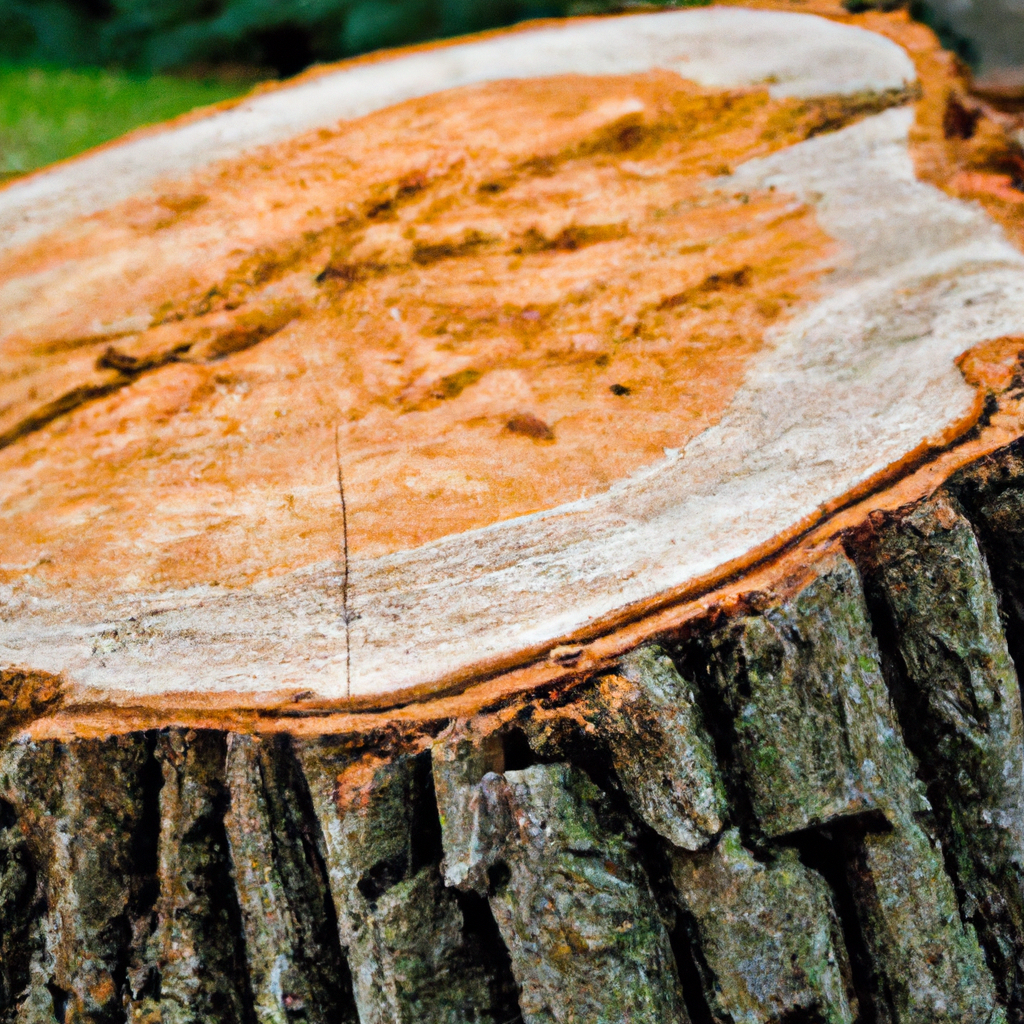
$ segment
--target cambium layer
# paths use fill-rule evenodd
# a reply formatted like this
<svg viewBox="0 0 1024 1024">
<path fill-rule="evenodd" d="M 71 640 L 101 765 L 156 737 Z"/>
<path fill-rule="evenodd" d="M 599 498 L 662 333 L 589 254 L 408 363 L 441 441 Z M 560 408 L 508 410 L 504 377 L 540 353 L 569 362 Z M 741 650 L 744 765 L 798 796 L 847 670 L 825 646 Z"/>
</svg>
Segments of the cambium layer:
<svg viewBox="0 0 1024 1024">
<path fill-rule="evenodd" d="M 1024 640 L 1024 444 L 1017 443 L 973 463 L 924 500 L 870 518 L 841 536 L 800 574 L 635 648 L 610 669 L 482 708 L 474 715 L 319 736 L 163 729 L 99 739 L 11 740 L 3 751 L 0 907 L 3 1019 L 11 1021 L 599 1022 L 991 1022 L 1024 1020 L 1024 752 L 1020 693 L 1014 662 Z"/>
</svg>

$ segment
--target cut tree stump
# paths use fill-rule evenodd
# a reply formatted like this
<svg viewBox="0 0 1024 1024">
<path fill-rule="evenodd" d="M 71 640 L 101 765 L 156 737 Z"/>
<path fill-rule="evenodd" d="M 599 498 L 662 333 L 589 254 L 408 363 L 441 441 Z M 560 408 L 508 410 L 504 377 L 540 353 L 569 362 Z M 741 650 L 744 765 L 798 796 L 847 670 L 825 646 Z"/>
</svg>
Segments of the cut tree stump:
<svg viewBox="0 0 1024 1024">
<path fill-rule="evenodd" d="M 137 134 L 0 190 L 0 1022 L 534 1024 L 995 1024 L 1024 1021 L 1024 723 L 1017 669 L 1024 655 L 1024 201 L 1011 123 L 970 96 L 956 61 L 908 17 L 781 1 L 549 23 L 351 61 Z"/>
</svg>

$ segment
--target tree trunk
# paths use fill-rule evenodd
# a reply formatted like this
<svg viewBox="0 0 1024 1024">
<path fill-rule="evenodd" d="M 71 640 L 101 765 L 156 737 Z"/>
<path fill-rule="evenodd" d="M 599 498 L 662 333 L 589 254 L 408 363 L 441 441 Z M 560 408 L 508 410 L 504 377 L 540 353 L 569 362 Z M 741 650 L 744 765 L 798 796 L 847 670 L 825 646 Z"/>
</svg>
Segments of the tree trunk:
<svg viewBox="0 0 1024 1024">
<path fill-rule="evenodd" d="M 229 110 L 136 138 L 0 192 L 4 372 L 0 426 L 3 669 L 0 681 L 0 1022 L 531 1024 L 1024 1024 L 1024 725 L 1016 666 L 1024 656 L 1023 259 L 1006 119 L 966 97 L 951 58 L 903 14 L 852 16 L 822 3 L 810 18 L 764 2 L 755 10 L 690 11 L 543 27 L 327 71 Z"/>
</svg>

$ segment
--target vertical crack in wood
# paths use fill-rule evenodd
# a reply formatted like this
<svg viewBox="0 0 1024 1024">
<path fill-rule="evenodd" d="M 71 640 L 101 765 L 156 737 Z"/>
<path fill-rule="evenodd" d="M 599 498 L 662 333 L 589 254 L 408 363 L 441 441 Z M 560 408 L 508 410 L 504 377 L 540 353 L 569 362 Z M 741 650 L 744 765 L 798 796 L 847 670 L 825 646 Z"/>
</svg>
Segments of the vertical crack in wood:
<svg viewBox="0 0 1024 1024">
<path fill-rule="evenodd" d="M 337 484 L 342 514 L 342 608 L 345 631 L 345 658 L 346 698 L 351 698 L 351 617 L 349 603 L 350 574 L 348 517 L 340 450 L 340 426 L 335 427 L 335 445 Z"/>
</svg>

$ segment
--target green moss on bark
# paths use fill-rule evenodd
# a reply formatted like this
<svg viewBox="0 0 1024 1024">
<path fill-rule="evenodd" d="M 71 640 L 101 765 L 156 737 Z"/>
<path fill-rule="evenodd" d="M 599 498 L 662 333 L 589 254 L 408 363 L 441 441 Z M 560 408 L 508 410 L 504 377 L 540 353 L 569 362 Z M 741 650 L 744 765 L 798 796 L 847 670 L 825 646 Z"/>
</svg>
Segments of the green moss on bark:
<svg viewBox="0 0 1024 1024">
<path fill-rule="evenodd" d="M 401 755 L 389 760 L 370 758 L 354 762 L 345 749 L 317 743 L 299 745 L 298 753 L 323 831 L 327 862 L 342 944 L 347 950 L 361 1024 L 461 1024 L 468 1021 L 499 1024 L 515 1016 L 514 992 L 485 950 L 479 946 L 453 892 L 444 888 L 440 867 L 440 832 L 434 804 L 429 755 Z"/>
<path fill-rule="evenodd" d="M 878 649 L 869 624 L 860 579 L 850 560 L 837 555 L 822 565 L 816 578 L 790 599 L 777 602 L 760 614 L 739 619 L 714 635 L 709 642 L 711 675 L 732 716 L 735 739 L 734 754 L 760 828 L 771 838 L 874 809 L 894 817 L 921 806 L 912 761 L 904 746 L 880 669 Z"/>
<path fill-rule="evenodd" d="M 632 846 L 600 790 L 579 771 L 562 763 L 487 776 L 482 784 L 488 792 L 488 804 L 502 809 L 509 826 L 502 848 L 504 870 L 492 871 L 490 902 L 511 955 L 525 1024 L 647 1024 L 681 1024 L 688 1021 L 670 944 L 647 879 Z"/>
<path fill-rule="evenodd" d="M 889 676 L 906 740 L 921 764 L 938 831 L 954 869 L 962 913 L 979 931 L 1003 998 L 1017 1015 L 1024 1014 L 1024 879 L 1020 870 L 1024 853 L 1024 729 L 1017 676 L 1007 648 L 989 570 L 970 525 L 955 498 L 942 494 L 907 513 L 876 520 L 872 533 L 859 548 L 879 627 L 889 634 L 894 655 Z"/>
<path fill-rule="evenodd" d="M 317 840 L 316 820 L 306 802 L 303 783 L 286 744 L 273 737 L 229 736 L 226 774 L 232 802 L 225 823 L 242 915 L 247 959 L 257 1018 L 266 1024 L 287 1024 L 301 1020 L 310 1024 L 342 1024 L 356 1021 L 350 974 L 340 951 L 335 918 Z"/>
<path fill-rule="evenodd" d="M 701 849 L 722 830 L 727 810 L 725 792 L 711 740 L 707 733 L 692 685 L 683 679 L 666 652 L 651 644 L 628 654 L 621 662 L 618 671 L 631 686 L 614 686 L 615 679 L 603 681 L 585 702 L 596 733 L 607 747 L 611 763 L 634 810 L 655 831 L 676 846 L 690 850 Z"/>
<path fill-rule="evenodd" d="M 876 1003 L 880 1020 L 906 1024 L 1005 1024 L 1006 1014 L 997 1002 L 995 986 L 972 927 L 961 922 L 954 889 L 944 870 L 942 856 L 917 825 L 909 821 L 886 833 L 865 835 L 851 850 L 849 870 L 861 923 L 874 966 Z"/>
<path fill-rule="evenodd" d="M 129 969 L 133 997 L 128 1007 L 128 1024 L 254 1024 L 255 1018 L 245 961 L 240 912 L 232 879 L 229 849 L 223 821 L 229 799 L 226 782 L 226 739 L 224 734 L 207 731 L 172 730 L 158 737 L 156 752 L 163 779 L 159 797 L 158 895 L 149 933 L 143 938 L 141 951 Z"/>
<path fill-rule="evenodd" d="M 671 873 L 682 907 L 688 912 L 709 976 L 705 979 L 707 997 L 715 1018 L 735 1024 L 780 1024 L 798 1017 L 827 1024 L 852 1024 L 855 1015 L 847 994 L 852 982 L 842 933 L 829 890 L 823 878 L 803 865 L 793 850 L 782 850 L 772 862 L 759 861 L 743 847 L 737 830 L 728 830 L 713 850 L 692 854 L 677 853 Z"/>
<path fill-rule="evenodd" d="M 146 881 L 137 855 L 144 816 L 144 772 L 150 755 L 146 738 L 139 734 L 102 741 L 78 741 L 71 743 L 15 744 L 4 753 L 0 784 L 25 840 L 9 845 L 13 904 L 10 908 L 25 947 L 14 951 L 9 970 L 18 972 L 25 987 L 19 992 L 12 986 L 7 1007 L 18 1021 L 120 1022 L 124 1019 L 123 1002 L 129 995 L 125 969 L 132 942 L 132 928 Z M 24 912 L 32 875 L 38 886 L 34 919 L 27 922 Z M 30 956 L 26 977 L 24 954 Z"/>
</svg>

